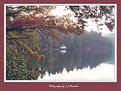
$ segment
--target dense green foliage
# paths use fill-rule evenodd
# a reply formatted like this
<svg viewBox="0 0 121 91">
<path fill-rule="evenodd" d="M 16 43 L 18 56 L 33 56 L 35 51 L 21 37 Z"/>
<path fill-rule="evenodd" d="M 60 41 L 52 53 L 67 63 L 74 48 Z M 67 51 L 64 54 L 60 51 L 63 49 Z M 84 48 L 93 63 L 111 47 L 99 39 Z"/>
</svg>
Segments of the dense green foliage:
<svg viewBox="0 0 121 91">
<path fill-rule="evenodd" d="M 6 61 L 7 59 L 6 64 L 6 76 L 7 80 L 36 80 L 38 78 L 39 74 L 39 70 L 36 68 L 31 68 L 27 66 L 27 61 L 28 60 L 24 59 L 24 56 L 16 53 L 15 51 L 11 51 L 10 48 L 7 48 L 6 51 L 6 55 L 7 53 L 6 58 L 7 58 Z"/>
</svg>

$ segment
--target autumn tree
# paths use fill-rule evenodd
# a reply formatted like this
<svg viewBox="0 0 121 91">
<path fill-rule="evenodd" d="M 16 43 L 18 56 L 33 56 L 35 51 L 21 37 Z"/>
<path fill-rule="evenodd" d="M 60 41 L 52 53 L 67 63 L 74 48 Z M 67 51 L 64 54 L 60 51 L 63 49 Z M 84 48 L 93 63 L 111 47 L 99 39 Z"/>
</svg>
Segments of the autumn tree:
<svg viewBox="0 0 121 91">
<path fill-rule="evenodd" d="M 17 76 L 19 80 L 24 79 L 32 79 L 30 78 L 26 78 L 27 75 L 26 75 L 29 70 L 30 70 L 26 64 L 29 60 L 42 60 L 46 57 L 40 52 L 44 49 L 41 48 L 40 40 L 44 40 L 44 42 L 48 42 L 47 39 L 48 38 L 50 37 L 54 39 L 55 40 L 61 40 L 64 38 L 58 34 L 58 31 L 67 34 L 73 33 L 72 34 L 80 35 L 84 32 L 81 30 L 79 30 L 79 28 L 78 24 L 75 23 L 69 19 L 68 20 L 68 16 L 58 17 L 51 15 L 50 12 L 53 9 L 57 7 L 53 6 L 6 6 L 6 42 L 7 50 L 10 50 L 8 51 L 7 52 L 7 73 L 6 75 L 7 79 L 17 79 Z M 19 71 L 20 71 L 18 67 L 15 69 L 18 69 L 15 73 L 11 74 L 12 68 L 14 67 L 11 67 L 11 63 L 12 63 L 15 62 L 17 66 L 21 65 L 24 69 L 23 69 L 25 73 L 24 78 L 23 77 L 18 75 Z M 16 58 L 16 57 L 20 58 L 19 63 L 18 61 Z M 23 59 L 24 61 L 24 62 L 22 61 Z M 31 78 L 34 79 L 36 78 Z M 78 31 L 77 29 L 78 27 Z M 39 72 L 38 70 L 37 72 Z M 22 75 L 21 73 L 20 75 Z"/>
</svg>

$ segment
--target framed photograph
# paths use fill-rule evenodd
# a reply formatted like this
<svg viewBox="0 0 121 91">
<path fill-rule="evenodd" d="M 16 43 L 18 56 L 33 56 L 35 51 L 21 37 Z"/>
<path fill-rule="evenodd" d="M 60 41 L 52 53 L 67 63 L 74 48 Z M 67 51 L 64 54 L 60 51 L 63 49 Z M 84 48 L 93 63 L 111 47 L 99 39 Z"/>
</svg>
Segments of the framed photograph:
<svg viewBox="0 0 121 91">
<path fill-rule="evenodd" d="M 2 71 L 2 78 L 1 82 L 3 91 L 5 91 L 9 89 L 13 91 L 26 90 L 32 91 L 38 90 L 36 91 L 44 90 L 48 91 L 52 90 L 56 91 L 57 90 L 71 90 L 80 91 L 82 90 L 87 91 L 91 90 L 96 91 L 104 91 L 102 90 L 111 91 L 115 91 L 113 90 L 119 91 L 120 84 L 119 77 L 118 67 L 119 62 L 118 57 L 118 28 L 119 30 L 118 21 L 119 17 L 117 16 L 119 12 L 118 3 L 101 3 L 97 2 L 93 3 L 83 2 L 68 3 L 70 2 L 60 3 L 47 3 L 36 2 L 38 3 L 32 2 L 23 2 L 19 3 L 15 1 L 11 2 L 7 1 L 2 4 L 1 11 L 3 18 L 0 22 L 5 24 L 2 26 L 3 30 L 1 33 L 3 34 L 2 39 L 3 44 L 1 44 L 3 51 L 4 51 L 3 56 L 3 64 L 5 65 L 0 67 L 5 70 Z"/>
</svg>

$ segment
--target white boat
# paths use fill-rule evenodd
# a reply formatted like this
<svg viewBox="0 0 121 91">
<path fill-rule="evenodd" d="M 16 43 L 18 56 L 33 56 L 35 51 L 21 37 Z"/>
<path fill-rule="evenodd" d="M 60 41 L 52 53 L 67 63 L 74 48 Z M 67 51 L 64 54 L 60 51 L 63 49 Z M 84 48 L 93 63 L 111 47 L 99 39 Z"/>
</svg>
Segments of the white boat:
<svg viewBox="0 0 121 91">
<path fill-rule="evenodd" d="M 61 50 L 65 50 L 66 48 L 65 44 L 64 46 L 63 44 L 62 47 L 61 45 L 59 49 Z"/>
<path fill-rule="evenodd" d="M 62 54 L 66 54 L 66 47 L 67 46 L 63 45 L 61 47 L 60 45 L 59 52 Z"/>
</svg>

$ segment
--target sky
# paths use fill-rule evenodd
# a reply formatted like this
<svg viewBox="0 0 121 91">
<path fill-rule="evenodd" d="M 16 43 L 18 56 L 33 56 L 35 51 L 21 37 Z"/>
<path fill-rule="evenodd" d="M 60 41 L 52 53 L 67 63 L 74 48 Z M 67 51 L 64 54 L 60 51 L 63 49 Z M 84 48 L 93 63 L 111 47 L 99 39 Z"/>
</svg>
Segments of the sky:
<svg viewBox="0 0 121 91">
<path fill-rule="evenodd" d="M 66 6 L 58 6 L 50 12 L 52 15 L 59 17 L 63 17 L 63 15 L 66 15 L 71 14 L 71 18 L 70 16 L 69 19 L 75 22 L 77 22 L 77 20 L 74 16 L 74 13 L 70 10 L 68 10 L 64 7 Z"/>
</svg>

